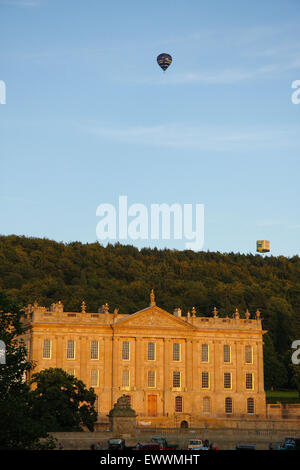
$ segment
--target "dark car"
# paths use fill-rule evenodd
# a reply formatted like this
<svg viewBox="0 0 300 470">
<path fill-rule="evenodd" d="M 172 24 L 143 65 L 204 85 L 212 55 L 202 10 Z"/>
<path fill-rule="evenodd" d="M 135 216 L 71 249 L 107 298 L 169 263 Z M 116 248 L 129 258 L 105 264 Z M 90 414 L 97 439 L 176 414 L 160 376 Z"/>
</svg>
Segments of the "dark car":
<svg viewBox="0 0 300 470">
<path fill-rule="evenodd" d="M 298 438 L 292 438 L 288 437 L 290 438 L 285 438 L 284 442 L 282 446 L 279 446 L 279 450 L 300 450 L 300 439 Z"/>
<path fill-rule="evenodd" d="M 151 440 L 151 442 L 159 445 L 160 446 L 160 450 L 175 450 L 179 447 L 178 446 L 177 444 L 169 444 L 166 439 L 167 438 L 161 437 L 153 437 Z"/>
<path fill-rule="evenodd" d="M 134 448 L 137 450 L 147 451 L 152 450 L 156 451 L 160 450 L 160 445 L 158 443 L 154 443 L 153 442 L 149 443 L 138 443 L 136 447 Z"/>
<path fill-rule="evenodd" d="M 112 438 L 108 440 L 108 449 L 111 450 L 124 450 L 125 448 L 125 440 L 121 438 Z"/>
<path fill-rule="evenodd" d="M 249 444 L 237 444 L 236 446 L 236 450 L 241 451 L 251 451 L 255 450 L 255 445 Z"/>
</svg>

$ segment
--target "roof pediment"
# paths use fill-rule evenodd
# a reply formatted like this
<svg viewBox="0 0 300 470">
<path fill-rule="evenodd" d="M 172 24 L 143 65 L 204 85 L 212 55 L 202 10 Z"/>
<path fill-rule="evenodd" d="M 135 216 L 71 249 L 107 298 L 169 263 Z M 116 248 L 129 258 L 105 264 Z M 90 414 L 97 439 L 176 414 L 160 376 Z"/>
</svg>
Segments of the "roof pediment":
<svg viewBox="0 0 300 470">
<path fill-rule="evenodd" d="M 121 328 L 152 328 L 181 329 L 191 330 L 195 329 L 194 326 L 189 323 L 185 320 L 179 317 L 176 317 L 168 312 L 155 305 L 144 309 L 137 312 L 119 320 L 115 324 L 114 322 L 114 327 Z"/>
</svg>

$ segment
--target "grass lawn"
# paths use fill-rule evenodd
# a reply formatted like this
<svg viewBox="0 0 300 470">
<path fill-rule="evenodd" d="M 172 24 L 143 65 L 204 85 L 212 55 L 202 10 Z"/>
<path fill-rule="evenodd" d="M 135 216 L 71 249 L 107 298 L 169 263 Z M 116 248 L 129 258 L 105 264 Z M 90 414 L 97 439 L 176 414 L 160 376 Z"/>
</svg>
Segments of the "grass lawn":
<svg viewBox="0 0 300 470">
<path fill-rule="evenodd" d="M 286 403 L 299 403 L 300 399 L 299 394 L 297 390 L 285 390 L 279 391 L 281 390 L 278 390 L 274 391 L 266 391 L 266 397 L 267 403 L 275 403 L 279 402 Z"/>
</svg>

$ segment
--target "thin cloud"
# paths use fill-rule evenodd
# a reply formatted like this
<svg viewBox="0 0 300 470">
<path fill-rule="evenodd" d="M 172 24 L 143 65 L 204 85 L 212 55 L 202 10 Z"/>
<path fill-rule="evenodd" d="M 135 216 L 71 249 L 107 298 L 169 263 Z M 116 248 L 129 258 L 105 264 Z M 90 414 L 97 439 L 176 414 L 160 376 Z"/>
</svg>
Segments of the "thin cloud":
<svg viewBox="0 0 300 470">
<path fill-rule="evenodd" d="M 295 138 L 298 134 L 298 131 L 270 129 L 260 130 L 246 130 L 238 132 L 233 132 L 227 129 L 205 128 L 201 125 L 194 125 L 188 126 L 181 124 L 164 124 L 156 126 L 135 126 L 119 128 L 113 128 L 100 125 L 95 125 L 81 126 L 82 130 L 106 140 L 131 144 L 160 147 L 181 148 L 193 148 L 206 150 L 225 151 L 230 151 L 248 149 L 249 145 L 259 147 L 277 148 L 281 146 L 287 147 L 290 145 L 295 145 Z"/>
<path fill-rule="evenodd" d="M 37 7 L 42 5 L 42 2 L 38 1 L 33 1 L 27 0 L 29 1 L 23 0 L 18 1 L 16 0 L 1 0 L 0 4 L 13 6 L 28 7 Z"/>
</svg>

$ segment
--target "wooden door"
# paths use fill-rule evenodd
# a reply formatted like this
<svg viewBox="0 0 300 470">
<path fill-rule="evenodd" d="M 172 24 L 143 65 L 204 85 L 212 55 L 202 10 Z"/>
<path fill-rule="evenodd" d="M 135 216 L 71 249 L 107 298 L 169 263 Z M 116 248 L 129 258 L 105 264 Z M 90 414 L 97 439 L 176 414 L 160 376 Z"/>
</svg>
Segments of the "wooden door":
<svg viewBox="0 0 300 470">
<path fill-rule="evenodd" d="M 148 395 L 148 416 L 156 416 L 157 414 L 157 396 L 155 395 Z"/>
</svg>

